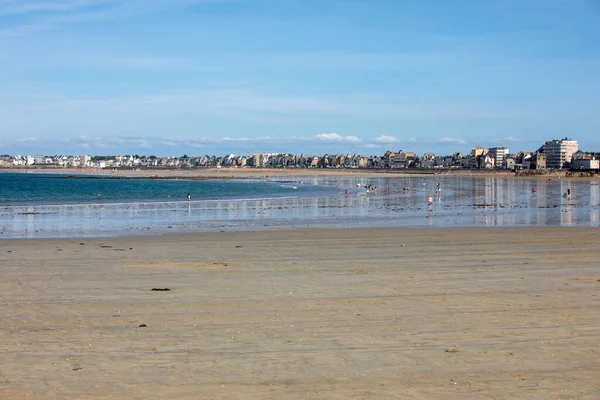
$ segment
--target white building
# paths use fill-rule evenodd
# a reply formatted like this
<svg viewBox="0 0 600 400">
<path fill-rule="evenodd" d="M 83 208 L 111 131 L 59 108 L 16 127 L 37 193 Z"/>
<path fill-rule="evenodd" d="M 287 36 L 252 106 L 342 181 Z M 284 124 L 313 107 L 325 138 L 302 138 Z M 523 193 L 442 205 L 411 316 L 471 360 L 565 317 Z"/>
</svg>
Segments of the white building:
<svg viewBox="0 0 600 400">
<path fill-rule="evenodd" d="M 82 166 L 87 167 L 91 166 L 91 161 L 92 157 L 89 155 L 82 155 L 84 156 L 80 156 L 81 164 Z"/>
<path fill-rule="evenodd" d="M 509 149 L 505 147 L 495 147 L 493 148 L 489 148 L 488 152 L 491 156 L 493 160 L 495 169 L 496 168 L 502 168 L 505 157 L 509 155 Z"/>
<path fill-rule="evenodd" d="M 565 164 L 571 162 L 573 154 L 575 154 L 578 150 L 578 142 L 567 138 L 563 138 L 565 139 L 546 141 L 542 147 L 542 151 L 546 156 L 546 164 L 547 168 L 564 168 Z"/>
</svg>

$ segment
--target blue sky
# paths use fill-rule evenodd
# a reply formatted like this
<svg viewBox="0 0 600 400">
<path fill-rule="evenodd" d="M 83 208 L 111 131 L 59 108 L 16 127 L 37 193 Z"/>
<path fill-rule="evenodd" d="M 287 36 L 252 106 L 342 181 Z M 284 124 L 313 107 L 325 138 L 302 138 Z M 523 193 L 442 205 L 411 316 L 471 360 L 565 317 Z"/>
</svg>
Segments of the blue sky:
<svg viewBox="0 0 600 400">
<path fill-rule="evenodd" d="M 117 154 L 192 155 L 265 152 L 382 154 L 387 150 L 441 153 L 468 152 L 474 146 L 507 146 L 512 151 L 535 150 L 546 140 L 568 137 L 579 141 L 581 150 L 600 151 L 600 0 L 587 0 L 119 0 L 0 0 L 0 154 Z"/>
</svg>

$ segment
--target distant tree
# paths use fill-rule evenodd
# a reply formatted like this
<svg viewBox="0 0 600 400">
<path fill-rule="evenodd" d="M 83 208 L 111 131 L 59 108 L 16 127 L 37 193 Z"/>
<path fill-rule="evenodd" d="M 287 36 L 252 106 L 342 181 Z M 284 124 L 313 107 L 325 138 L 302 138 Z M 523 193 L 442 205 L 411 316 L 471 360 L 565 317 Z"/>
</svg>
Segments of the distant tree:
<svg viewBox="0 0 600 400">
<path fill-rule="evenodd" d="M 106 160 L 113 159 L 116 157 L 114 156 L 95 156 L 91 158 L 93 159 L 91 160 L 96 161 L 102 161 Z"/>
</svg>

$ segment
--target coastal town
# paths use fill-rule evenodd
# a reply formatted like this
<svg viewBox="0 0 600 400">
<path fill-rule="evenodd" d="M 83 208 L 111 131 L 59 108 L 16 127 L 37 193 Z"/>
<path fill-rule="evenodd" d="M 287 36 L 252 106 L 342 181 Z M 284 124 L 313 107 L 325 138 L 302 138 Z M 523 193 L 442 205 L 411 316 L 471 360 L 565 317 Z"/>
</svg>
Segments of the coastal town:
<svg viewBox="0 0 600 400">
<path fill-rule="evenodd" d="M 163 157 L 140 155 L 97 156 L 85 155 L 0 155 L 0 168 L 94 168 L 99 169 L 130 168 L 167 169 L 194 168 L 327 168 L 382 169 L 480 169 L 491 170 L 495 169 L 515 171 L 527 170 L 541 172 L 548 170 L 565 169 L 596 172 L 600 170 L 600 153 L 581 151 L 577 141 L 567 138 L 545 141 L 536 151 L 511 153 L 507 147 L 495 147 L 489 148 L 478 146 L 467 153 L 457 152 L 447 155 L 437 155 L 429 151 L 419 156 L 414 152 L 401 150 L 397 151 L 388 150 L 384 154 L 367 156 L 355 154 L 296 155 L 287 153 L 259 153 L 243 156 L 231 154 L 223 156 L 173 156 Z"/>
</svg>

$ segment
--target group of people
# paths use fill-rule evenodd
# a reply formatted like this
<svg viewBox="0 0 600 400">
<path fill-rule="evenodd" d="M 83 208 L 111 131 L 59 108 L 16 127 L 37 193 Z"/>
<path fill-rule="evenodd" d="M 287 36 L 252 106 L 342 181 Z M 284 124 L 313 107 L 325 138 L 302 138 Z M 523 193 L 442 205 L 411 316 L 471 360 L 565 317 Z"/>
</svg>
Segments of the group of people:
<svg viewBox="0 0 600 400">
<path fill-rule="evenodd" d="M 433 211 L 433 205 L 434 199 L 432 195 L 433 194 L 429 194 L 427 198 L 427 202 L 428 208 L 430 212 Z M 440 184 L 439 181 L 436 185 L 435 193 L 437 198 L 439 199 L 441 197 L 441 193 L 442 189 Z"/>
<path fill-rule="evenodd" d="M 371 184 L 367 184 L 363 187 L 367 190 L 366 191 L 367 194 L 371 192 L 372 191 L 377 191 L 377 186 L 375 186 Z"/>
<path fill-rule="evenodd" d="M 426 201 L 429 211 L 433 211 L 434 196 L 430 193 L 427 197 Z M 371 184 L 366 184 L 363 186 L 366 191 L 367 196 L 371 192 L 377 192 L 378 187 Z M 440 182 L 436 183 L 435 194 L 438 199 L 440 199 L 442 190 Z M 401 187 L 403 191 L 409 191 L 411 187 L 405 185 Z M 356 183 L 357 188 L 361 187 L 361 183 Z M 344 190 L 344 195 L 348 195 L 348 190 Z M 389 185 L 386 185 L 386 194 L 389 189 Z M 424 187 L 426 184 L 426 182 L 423 182 Z"/>
</svg>

